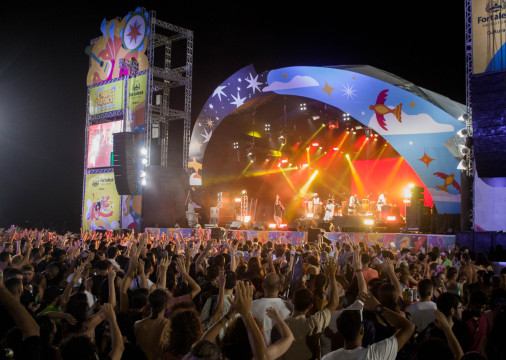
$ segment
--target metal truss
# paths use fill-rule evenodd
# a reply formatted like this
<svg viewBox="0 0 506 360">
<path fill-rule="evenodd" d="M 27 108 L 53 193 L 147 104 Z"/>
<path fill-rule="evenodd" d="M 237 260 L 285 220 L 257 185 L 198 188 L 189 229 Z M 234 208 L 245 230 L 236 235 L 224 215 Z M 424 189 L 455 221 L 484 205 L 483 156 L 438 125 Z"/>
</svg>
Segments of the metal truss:
<svg viewBox="0 0 506 360">
<path fill-rule="evenodd" d="M 151 145 L 151 135 L 154 122 L 159 124 L 160 130 L 161 152 L 161 166 L 168 166 L 168 151 L 169 121 L 184 120 L 183 161 L 183 168 L 187 168 L 189 157 L 189 149 L 191 129 L 191 109 L 193 54 L 193 32 L 157 19 L 155 11 L 150 11 L 150 33 L 147 52 L 149 63 L 149 71 L 147 89 L 146 127 L 145 145 L 150 155 Z M 185 65 L 173 69 L 173 44 L 179 41 L 186 41 L 186 53 Z M 184 87 L 184 109 L 179 109 L 172 108 L 170 102 L 171 90 L 180 87 Z M 163 59 L 155 59 L 155 48 L 163 47 Z M 161 103 L 155 103 L 156 95 L 161 95 Z M 169 31 L 172 35 L 163 35 Z M 163 67 L 154 65 L 163 63 Z"/>
<path fill-rule="evenodd" d="M 242 222 L 246 221 L 246 217 L 248 214 L 248 196 L 247 194 L 243 194 L 241 197 L 241 207 L 240 218 Z"/>
<path fill-rule="evenodd" d="M 466 72 L 466 111 L 470 116 L 472 112 L 471 107 L 471 96 L 470 83 L 471 77 L 473 73 L 473 60 L 472 33 L 472 0 L 465 0 L 465 50 Z"/>
</svg>

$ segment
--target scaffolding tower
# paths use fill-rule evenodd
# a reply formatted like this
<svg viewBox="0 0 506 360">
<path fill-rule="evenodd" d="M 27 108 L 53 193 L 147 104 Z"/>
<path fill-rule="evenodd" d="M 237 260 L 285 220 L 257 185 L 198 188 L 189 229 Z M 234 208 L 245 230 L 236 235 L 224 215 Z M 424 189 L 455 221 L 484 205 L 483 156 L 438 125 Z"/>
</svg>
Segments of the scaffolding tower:
<svg viewBox="0 0 506 360">
<path fill-rule="evenodd" d="M 167 167 L 169 136 L 169 122 L 177 120 L 183 120 L 183 168 L 187 168 L 189 157 L 189 150 L 191 127 L 192 72 L 193 68 L 193 31 L 182 28 L 157 19 L 155 11 L 150 11 L 150 25 L 151 31 L 149 36 L 147 54 L 149 65 L 147 84 L 146 129 L 145 138 L 145 146 L 148 152 L 148 159 L 151 159 L 151 142 L 154 136 L 159 135 L 161 143 L 161 166 Z M 184 91 L 184 104 L 181 109 L 171 103 L 171 90 L 182 87 Z M 178 67 L 174 67 L 174 57 L 182 54 L 185 58 L 184 64 Z M 176 43 L 184 43 L 183 48 L 176 49 Z"/>
</svg>

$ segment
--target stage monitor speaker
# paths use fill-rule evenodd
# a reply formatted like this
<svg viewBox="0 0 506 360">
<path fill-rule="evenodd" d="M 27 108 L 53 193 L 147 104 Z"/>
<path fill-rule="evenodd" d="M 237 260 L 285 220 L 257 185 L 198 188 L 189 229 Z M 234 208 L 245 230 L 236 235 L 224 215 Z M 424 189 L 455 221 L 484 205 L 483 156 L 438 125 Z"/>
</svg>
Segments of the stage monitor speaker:
<svg viewBox="0 0 506 360">
<path fill-rule="evenodd" d="M 288 223 L 287 227 L 287 231 L 298 231 L 297 228 L 297 223 L 296 223 L 290 222 L 292 223 Z"/>
<path fill-rule="evenodd" d="M 143 189 L 142 222 L 142 228 L 148 227 L 163 228 L 167 228 L 174 227 L 176 223 L 182 227 L 186 227 L 186 215 L 185 202 L 188 191 L 187 187 L 188 179 L 184 168 L 171 168 L 151 165 L 146 168 L 146 174 L 147 183 Z"/>
<path fill-rule="evenodd" d="M 318 241 L 318 235 L 322 234 L 322 230 L 320 229 L 310 229 L 312 228 L 308 229 L 308 243 L 317 243 Z"/>
<path fill-rule="evenodd" d="M 493 71 L 495 72 L 472 75 L 470 83 L 472 98 L 472 111 L 473 143 L 468 143 L 469 146 L 474 146 L 474 154 L 476 169 L 480 178 L 487 177 L 506 177 L 506 167 L 502 165 L 506 163 L 506 128 L 504 120 L 506 117 L 506 71 Z"/>
<path fill-rule="evenodd" d="M 119 195 L 135 195 L 139 193 L 139 180 L 138 157 L 138 153 L 136 143 L 136 133 L 128 132 L 113 133 L 113 146 L 114 168 L 115 185 Z"/>
<path fill-rule="evenodd" d="M 230 224 L 229 229 L 232 230 L 240 230 L 241 228 L 241 223 L 242 225 L 241 221 L 234 221 Z"/>
<path fill-rule="evenodd" d="M 253 227 L 253 230 L 265 230 L 267 229 L 267 225 L 266 222 L 259 221 L 255 222 L 255 223 Z"/>
<path fill-rule="evenodd" d="M 327 232 L 330 232 L 330 225 L 332 225 L 328 222 L 319 222 L 317 226 L 318 228 L 323 229 Z"/>
</svg>

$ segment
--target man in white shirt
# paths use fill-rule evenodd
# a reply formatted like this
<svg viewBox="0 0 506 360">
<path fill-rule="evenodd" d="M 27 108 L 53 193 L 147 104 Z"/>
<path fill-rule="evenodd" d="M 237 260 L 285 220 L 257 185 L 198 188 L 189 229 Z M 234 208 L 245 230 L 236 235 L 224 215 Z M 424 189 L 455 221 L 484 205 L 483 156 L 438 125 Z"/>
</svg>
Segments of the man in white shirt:
<svg viewBox="0 0 506 360">
<path fill-rule="evenodd" d="M 424 330 L 427 326 L 433 322 L 435 318 L 435 310 L 437 309 L 437 305 L 431 299 L 433 295 L 433 285 L 432 280 L 428 279 L 422 279 L 418 284 L 418 290 L 420 297 L 420 301 L 412 304 L 407 307 L 404 311 L 410 314 L 412 322 L 415 324 L 416 328 L 415 332 L 419 333 Z"/>
<path fill-rule="evenodd" d="M 256 318 L 263 324 L 265 340 L 267 345 L 271 345 L 271 332 L 275 324 L 271 318 L 266 315 L 266 309 L 272 307 L 276 309 L 282 319 L 286 319 L 292 313 L 292 307 L 290 303 L 278 297 L 280 286 L 280 281 L 279 277 L 276 273 L 272 272 L 265 275 L 263 282 L 264 298 L 253 301 L 252 308 L 252 315 Z"/>
<path fill-rule="evenodd" d="M 321 359 L 324 360 L 332 360 L 336 359 L 353 360 L 357 359 L 364 360 L 374 359 L 383 360 L 394 360 L 398 352 L 410 338 L 414 331 L 414 324 L 400 315 L 384 307 L 371 294 L 360 294 L 358 298 L 364 302 L 364 306 L 367 310 L 375 312 L 386 319 L 389 323 L 397 329 L 396 333 L 391 337 L 373 344 L 366 348 L 361 347 L 364 330 L 362 323 L 361 311 L 346 310 L 342 312 L 337 322 L 337 328 L 344 340 L 344 347 L 328 354 Z"/>
</svg>

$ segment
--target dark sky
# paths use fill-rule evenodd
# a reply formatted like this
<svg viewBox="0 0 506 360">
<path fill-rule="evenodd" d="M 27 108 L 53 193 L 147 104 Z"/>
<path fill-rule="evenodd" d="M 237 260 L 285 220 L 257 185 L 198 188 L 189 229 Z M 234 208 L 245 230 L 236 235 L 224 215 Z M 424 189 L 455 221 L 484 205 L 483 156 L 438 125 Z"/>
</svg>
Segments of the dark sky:
<svg viewBox="0 0 506 360">
<path fill-rule="evenodd" d="M 19 2 L 2 7 L 2 18 L 0 22 L 0 44 L 2 49 L 0 61 L 0 226 L 15 224 L 67 226 L 76 231 L 80 227 L 86 100 L 86 79 L 88 59 L 84 51 L 90 40 L 99 36 L 101 19 L 122 18 L 137 6 L 156 11 L 159 19 L 194 31 L 194 61 L 192 119 L 196 118 L 202 106 L 218 85 L 240 68 L 253 64 L 258 72 L 294 65 L 324 66 L 328 65 L 367 64 L 395 74 L 424 87 L 463 103 L 465 99 L 464 3 L 450 5 L 445 2 L 371 2 L 367 1 L 341 2 L 306 2 L 302 5 L 282 4 L 275 2 L 207 2 L 203 5 L 188 0 L 172 6 L 169 2 L 124 2 L 109 1 L 107 6 L 97 2 L 90 8 L 75 2 L 59 7 L 29 7 Z"/>
</svg>

